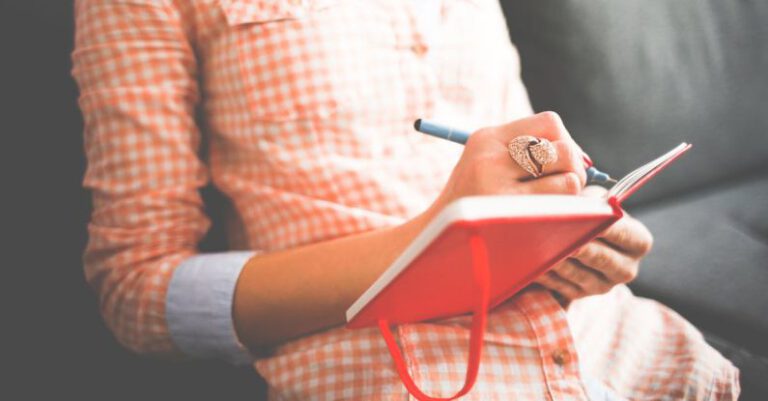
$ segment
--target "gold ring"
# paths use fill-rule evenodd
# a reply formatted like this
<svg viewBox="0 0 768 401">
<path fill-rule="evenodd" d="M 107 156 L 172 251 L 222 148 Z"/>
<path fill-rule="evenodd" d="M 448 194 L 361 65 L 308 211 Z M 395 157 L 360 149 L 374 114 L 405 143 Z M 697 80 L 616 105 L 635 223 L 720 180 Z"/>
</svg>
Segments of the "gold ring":
<svg viewBox="0 0 768 401">
<path fill-rule="evenodd" d="M 532 136 L 520 136 L 510 140 L 507 146 L 510 156 L 519 166 L 534 177 L 542 176 L 543 166 L 556 162 L 558 158 L 556 150 L 549 140 Z"/>
</svg>

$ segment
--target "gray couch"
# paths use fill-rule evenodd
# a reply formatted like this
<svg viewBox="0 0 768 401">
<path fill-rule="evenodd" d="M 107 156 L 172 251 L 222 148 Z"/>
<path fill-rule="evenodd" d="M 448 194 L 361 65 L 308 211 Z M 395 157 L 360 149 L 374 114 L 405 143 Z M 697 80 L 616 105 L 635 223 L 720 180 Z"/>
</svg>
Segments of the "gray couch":
<svg viewBox="0 0 768 401">
<path fill-rule="evenodd" d="M 523 75 L 536 110 L 558 110 L 574 136 L 602 169 L 620 176 L 682 141 L 692 142 L 692 151 L 635 195 L 626 208 L 646 223 L 655 235 L 656 245 L 632 287 L 637 294 L 661 300 L 688 318 L 704 332 L 710 342 L 742 368 L 743 399 L 768 399 L 768 190 L 768 0 L 539 0 L 503 2 L 512 40 L 521 52 Z"/>
</svg>

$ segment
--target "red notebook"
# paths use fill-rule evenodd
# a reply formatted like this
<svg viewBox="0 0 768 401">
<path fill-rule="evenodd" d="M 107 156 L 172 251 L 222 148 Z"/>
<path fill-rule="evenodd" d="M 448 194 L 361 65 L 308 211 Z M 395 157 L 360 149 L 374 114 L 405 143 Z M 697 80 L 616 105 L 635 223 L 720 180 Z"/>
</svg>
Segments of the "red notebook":
<svg viewBox="0 0 768 401">
<path fill-rule="evenodd" d="M 408 391 L 420 400 L 455 399 L 465 394 L 472 388 L 478 371 L 487 310 L 501 303 L 529 284 L 537 277 L 576 251 L 622 217 L 621 203 L 646 182 L 690 148 L 689 144 L 683 143 L 662 156 L 635 170 L 617 182 L 603 198 L 553 195 L 469 197 L 457 200 L 443 210 L 417 237 L 393 263 L 347 310 L 347 328 L 360 328 L 378 325 L 388 346 L 398 372 Z M 450 398 L 434 398 L 421 392 L 411 378 L 389 325 L 417 322 L 454 316 L 468 313 L 474 313 L 468 365 L 464 386 Z"/>
</svg>

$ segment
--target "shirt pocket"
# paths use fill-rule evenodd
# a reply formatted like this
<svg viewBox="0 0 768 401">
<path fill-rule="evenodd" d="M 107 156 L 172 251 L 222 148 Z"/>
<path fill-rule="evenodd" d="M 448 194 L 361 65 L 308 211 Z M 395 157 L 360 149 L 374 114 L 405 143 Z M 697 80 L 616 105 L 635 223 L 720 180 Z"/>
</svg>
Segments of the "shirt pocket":
<svg viewBox="0 0 768 401">
<path fill-rule="evenodd" d="M 290 1 L 268 0 L 220 0 L 237 55 L 240 75 L 254 118 L 258 121 L 273 122 L 326 119 L 330 117 L 352 118 L 385 116 L 389 119 L 419 112 L 429 106 L 428 102 L 414 105 L 414 100 L 422 97 L 408 95 L 420 90 L 431 89 L 418 87 L 429 80 L 428 71 L 415 60 L 412 50 L 414 46 L 409 26 L 394 8 L 397 2 L 380 1 L 364 2 L 345 0 L 304 0 Z"/>
</svg>

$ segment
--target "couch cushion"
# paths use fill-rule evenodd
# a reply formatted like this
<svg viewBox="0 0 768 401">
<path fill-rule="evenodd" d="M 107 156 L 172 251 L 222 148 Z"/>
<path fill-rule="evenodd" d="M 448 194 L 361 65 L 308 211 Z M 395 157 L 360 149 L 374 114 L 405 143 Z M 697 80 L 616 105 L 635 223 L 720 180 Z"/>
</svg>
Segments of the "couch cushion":
<svg viewBox="0 0 768 401">
<path fill-rule="evenodd" d="M 699 327 L 725 339 L 764 356 L 768 356 L 768 244 L 768 175 L 695 197 L 688 197 L 636 210 L 635 215 L 645 223 L 654 234 L 655 240 L 654 248 L 643 264 L 638 279 L 631 285 L 637 294 L 657 299 L 677 310 Z"/>
<path fill-rule="evenodd" d="M 756 169 L 768 167 L 768 25 L 768 0 L 731 1 L 715 0 L 630 0 L 614 1 L 538 0 L 503 2 L 512 38 L 521 54 L 523 76 L 536 110 L 550 109 L 560 112 L 573 134 L 600 167 L 614 175 L 621 175 L 682 141 L 694 143 L 694 149 L 676 165 L 634 196 L 631 202 L 637 203 L 684 192 Z"/>
<path fill-rule="evenodd" d="M 768 383 L 765 379 L 768 375 L 768 357 L 758 355 L 748 351 L 742 347 L 714 335 L 710 333 L 704 332 L 705 340 L 715 348 L 725 357 L 731 361 L 734 365 L 740 369 L 740 374 L 739 379 L 742 391 L 739 397 L 739 401 L 765 401 L 768 395 Z"/>
</svg>

